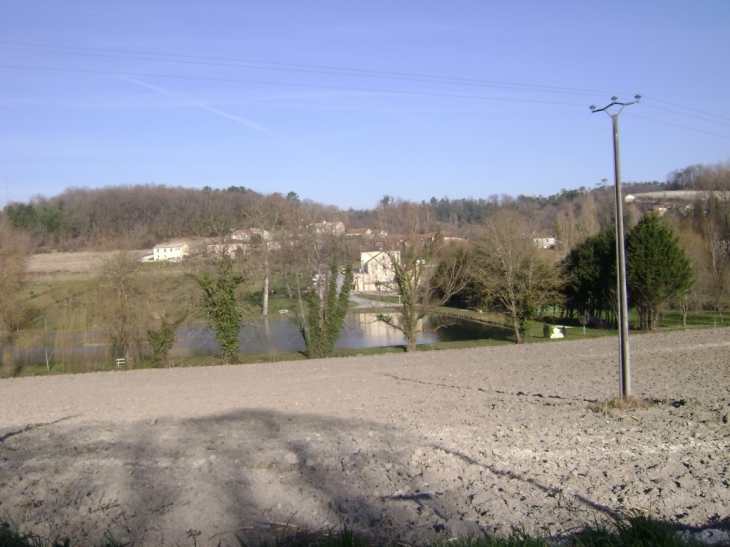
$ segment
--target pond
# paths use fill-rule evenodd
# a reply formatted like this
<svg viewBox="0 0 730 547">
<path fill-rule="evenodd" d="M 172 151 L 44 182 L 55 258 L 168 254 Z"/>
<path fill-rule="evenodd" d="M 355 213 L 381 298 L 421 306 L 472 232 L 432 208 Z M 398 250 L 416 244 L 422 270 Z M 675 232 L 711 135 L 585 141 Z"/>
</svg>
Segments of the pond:
<svg viewBox="0 0 730 547">
<path fill-rule="evenodd" d="M 4 353 L 12 350 L 12 361 L 18 365 L 67 363 L 76 362 L 105 362 L 121 356 L 121 351 L 109 344 L 105 333 L 101 331 L 76 332 L 70 331 L 41 333 L 28 343 L 11 348 L 0 348 L 0 359 L 4 362 L 11 356 Z M 241 329 L 239 336 L 241 353 L 270 353 L 282 351 L 301 352 L 305 350 L 304 342 L 293 320 L 285 316 L 266 319 L 259 319 Z M 405 339 L 401 332 L 383 322 L 378 321 L 375 313 L 349 313 L 346 318 L 345 325 L 335 345 L 335 349 L 353 349 L 405 345 Z M 507 329 L 462 319 L 449 318 L 437 316 L 424 318 L 417 344 L 482 339 L 504 339 L 512 333 Z M 200 324 L 180 326 L 176 332 L 176 339 L 170 357 L 185 357 L 217 355 L 219 348 L 213 331 Z"/>
<path fill-rule="evenodd" d="M 240 353 L 262 353 L 280 351 L 291 351 L 300 352 L 305 350 L 304 342 L 293 320 L 286 318 L 257 319 L 252 325 L 242 328 L 239 337 L 241 345 Z M 349 313 L 346 318 L 344 327 L 335 345 L 335 349 L 351 349 L 393 346 L 404 346 L 406 342 L 401 332 L 385 323 L 377 320 L 376 314 L 368 313 Z M 437 316 L 424 318 L 417 344 L 483 339 L 503 339 L 511 335 L 511 330 L 462 319 L 449 318 Z M 212 331 L 193 325 L 178 328 L 176 342 L 172 352 L 172 357 L 183 357 L 215 354 L 219 349 Z"/>
</svg>

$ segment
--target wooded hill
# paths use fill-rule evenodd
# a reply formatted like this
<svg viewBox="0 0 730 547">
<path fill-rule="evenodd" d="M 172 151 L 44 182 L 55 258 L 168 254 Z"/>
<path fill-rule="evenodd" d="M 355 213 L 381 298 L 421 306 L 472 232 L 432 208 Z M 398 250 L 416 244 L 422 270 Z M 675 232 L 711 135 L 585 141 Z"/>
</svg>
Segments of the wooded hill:
<svg viewBox="0 0 730 547">
<path fill-rule="evenodd" d="M 376 209 L 343 209 L 300 199 L 296 193 L 264 195 L 242 186 L 233 186 L 223 190 L 206 187 L 197 189 L 148 184 L 97 188 L 70 188 L 55 197 L 35 197 L 27 203 L 11 203 L 4 208 L 3 213 L 13 226 L 31 236 L 37 252 L 84 250 L 144 249 L 166 240 L 180 238 L 217 236 L 226 230 L 248 228 L 255 224 L 256 210 L 265 207 L 299 210 L 299 215 L 319 221 L 341 221 L 349 229 L 377 227 Z M 502 207 L 509 207 L 534 220 L 539 230 L 546 235 L 554 235 L 567 225 L 579 223 L 602 226 L 612 223 L 613 193 L 611 185 L 607 184 L 593 189 L 582 188 L 565 190 L 550 196 L 525 196 L 493 195 L 486 198 L 434 198 L 418 205 L 428 211 L 429 224 L 424 230 L 440 230 L 458 235 L 468 235 L 471 227 L 482 223 Z M 670 175 L 667 182 L 629 183 L 624 185 L 625 193 L 706 187 L 709 173 L 717 180 L 717 167 L 694 166 Z M 381 202 L 393 201 L 393 197 L 385 196 Z"/>
</svg>

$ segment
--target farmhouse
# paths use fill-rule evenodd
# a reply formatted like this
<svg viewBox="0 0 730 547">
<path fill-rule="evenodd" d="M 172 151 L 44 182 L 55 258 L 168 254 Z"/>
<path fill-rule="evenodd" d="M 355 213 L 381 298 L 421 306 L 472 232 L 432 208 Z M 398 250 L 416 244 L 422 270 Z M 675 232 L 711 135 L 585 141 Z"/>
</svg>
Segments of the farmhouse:
<svg viewBox="0 0 730 547">
<path fill-rule="evenodd" d="M 182 259 L 189 254 L 189 245 L 183 241 L 181 242 L 167 242 L 156 245 L 153 249 L 153 261 L 177 261 Z"/>
</svg>

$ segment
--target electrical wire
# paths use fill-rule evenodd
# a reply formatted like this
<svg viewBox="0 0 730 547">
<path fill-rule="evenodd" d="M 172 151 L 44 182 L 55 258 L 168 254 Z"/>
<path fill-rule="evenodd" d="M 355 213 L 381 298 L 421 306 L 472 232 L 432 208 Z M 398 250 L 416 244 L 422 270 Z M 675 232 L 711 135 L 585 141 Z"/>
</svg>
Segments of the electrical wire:
<svg viewBox="0 0 730 547">
<path fill-rule="evenodd" d="M 322 70 L 285 68 L 266 66 L 258 66 L 253 64 L 191 61 L 172 59 L 158 59 L 143 57 L 137 57 L 125 55 L 110 55 L 86 53 L 52 52 L 41 52 L 54 54 L 101 58 L 148 61 L 203 66 L 243 68 L 316 74 L 341 76 L 374 78 L 379 79 L 417 82 L 440 83 L 473 87 L 482 87 L 513 90 L 532 91 L 538 91 L 550 93 L 590 96 L 589 93 L 577 91 L 560 91 L 548 89 L 541 89 L 537 86 L 525 87 L 530 84 L 491 83 L 451 82 L 439 79 L 408 77 L 402 77 L 378 75 L 366 75 L 353 73 Z M 29 51 L 27 50 L 10 50 L 14 51 Z"/>
<path fill-rule="evenodd" d="M 693 114 L 681 112 L 667 108 L 649 104 L 644 105 L 646 106 L 676 114 L 694 118 L 710 123 L 712 123 L 730 127 L 730 123 L 719 121 L 712 120 Z"/>
<path fill-rule="evenodd" d="M 584 103 L 574 103 L 558 101 L 552 101 L 503 97 L 436 92 L 398 90 L 379 88 L 366 88 L 347 86 L 338 86 L 319 84 L 311 84 L 228 78 L 176 75 L 153 73 L 143 73 L 120 71 L 110 71 L 87 69 L 77 69 L 50 67 L 43 67 L 24 65 L 10 65 L 0 64 L 0 68 L 78 73 L 124 76 L 195 80 L 269 85 L 350 91 L 418 96 L 428 96 L 512 102 L 517 102 L 573 106 L 584 106 Z"/>
<path fill-rule="evenodd" d="M 183 64 L 188 65 L 266 70 L 339 76 L 373 78 L 387 80 L 457 85 L 539 93 L 578 95 L 609 94 L 599 90 L 455 77 L 392 71 L 381 71 L 356 68 L 315 65 L 181 54 L 34 43 L 0 41 L 0 50 L 45 54 Z M 404 95 L 441 97 L 573 106 L 583 106 L 582 104 L 559 101 L 477 95 L 458 93 L 399 90 L 393 89 L 283 82 L 248 79 L 195 76 L 89 69 L 79 69 L 22 65 L 0 65 L 2 68 L 160 78 L 212 81 L 309 88 Z M 729 127 L 730 123 L 708 119 L 705 115 L 730 122 L 730 118 L 644 95 L 642 105 L 663 111 Z M 723 138 L 730 137 L 673 123 L 627 113 L 634 117 Z M 650 102 L 661 103 L 702 115 L 693 114 L 655 105 Z"/>
<path fill-rule="evenodd" d="M 642 99 L 647 99 L 651 101 L 655 101 L 672 106 L 696 112 L 702 114 L 710 116 L 719 118 L 730 121 L 730 117 L 728 117 L 712 113 L 681 105 L 671 102 L 651 97 L 642 96 Z"/>
<path fill-rule="evenodd" d="M 718 134 L 685 126 L 669 122 L 658 120 L 635 114 L 624 112 L 623 115 L 642 119 L 653 122 L 685 129 L 696 132 L 714 136 L 726 139 L 730 139 L 730 136 Z"/>
<path fill-rule="evenodd" d="M 276 70 L 288 70 L 298 72 L 309 72 L 321 74 L 368 77 L 410 81 L 421 81 L 435 83 L 445 83 L 474 86 L 497 87 L 556 93 L 587 95 L 612 95 L 613 92 L 596 90 L 489 80 L 463 78 L 392 71 L 379 71 L 364 69 L 263 61 L 254 60 L 149 52 L 83 47 L 21 43 L 0 41 L 0 45 L 6 45 L 27 47 L 67 49 L 97 52 L 85 54 L 59 51 L 21 50 L 26 52 L 115 58 L 124 59 L 183 63 L 205 66 L 231 66 L 235 67 Z M 111 53 L 126 55 L 147 56 L 149 57 L 129 57 L 108 55 Z M 190 60 L 164 59 L 167 57 Z M 163 57 L 158 60 L 153 57 Z"/>
</svg>

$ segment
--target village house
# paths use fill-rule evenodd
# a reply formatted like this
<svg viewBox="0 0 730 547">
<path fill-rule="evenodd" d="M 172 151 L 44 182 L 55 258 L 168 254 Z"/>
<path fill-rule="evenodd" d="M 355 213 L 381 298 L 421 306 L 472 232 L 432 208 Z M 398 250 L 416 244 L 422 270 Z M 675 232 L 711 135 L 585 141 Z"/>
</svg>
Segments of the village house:
<svg viewBox="0 0 730 547">
<path fill-rule="evenodd" d="M 267 241 L 271 239 L 270 233 L 266 230 L 256 228 L 252 228 L 247 230 L 236 230 L 231 233 L 230 238 L 231 240 L 248 242 L 258 237 L 262 240 Z"/>
<path fill-rule="evenodd" d="M 232 230 L 228 236 L 224 241 L 210 239 L 206 241 L 206 248 L 208 253 L 218 255 L 223 253 L 233 258 L 239 255 L 244 255 L 248 253 L 252 247 L 260 247 L 262 242 L 268 242 L 272 239 L 269 231 L 257 228 L 249 228 L 251 229 Z M 279 244 L 267 243 L 268 249 L 278 248 Z"/>
<path fill-rule="evenodd" d="M 238 241 L 244 241 L 248 242 L 251 238 L 251 232 L 248 230 L 236 230 L 231 232 L 230 239 Z"/>
<path fill-rule="evenodd" d="M 367 228 L 363 228 L 361 229 L 355 229 L 347 230 L 345 235 L 349 238 L 353 238 L 360 237 L 367 239 L 371 239 L 373 237 L 373 233 L 371 229 Z"/>
<path fill-rule="evenodd" d="M 552 249 L 556 247 L 557 243 L 557 239 L 554 237 L 540 237 L 532 239 L 537 247 L 543 249 Z"/>
<path fill-rule="evenodd" d="M 348 238 L 360 238 L 368 240 L 375 239 L 373 238 L 383 239 L 388 236 L 388 232 L 381 230 L 373 230 L 369 228 L 362 228 L 360 229 L 353 229 L 345 231 L 345 236 Z"/>
<path fill-rule="evenodd" d="M 189 254 L 189 245 L 184 241 L 182 242 L 167 242 L 156 245 L 153 249 L 153 261 L 179 261 Z"/>
<path fill-rule="evenodd" d="M 395 278 L 395 274 L 392 261 L 388 253 L 378 250 L 361 252 L 360 266 L 360 270 L 354 274 L 353 282 L 355 291 L 363 292 L 376 291 L 392 291 Z"/>
<path fill-rule="evenodd" d="M 402 243 L 406 245 L 410 245 L 415 242 L 426 245 L 433 243 L 439 237 L 443 235 L 438 232 L 429 232 L 427 233 L 396 235 L 392 235 L 389 239 Z"/>
<path fill-rule="evenodd" d="M 443 237 L 443 241 L 447 243 L 455 243 L 462 244 L 466 243 L 467 240 L 463 237 L 451 234 L 444 234 Z"/>
<path fill-rule="evenodd" d="M 223 253 L 233 258 L 238 254 L 246 254 L 249 248 L 249 244 L 238 241 L 232 241 L 219 242 L 214 242 L 210 241 L 206 243 L 206 248 L 208 253 L 218 255 Z"/>
<path fill-rule="evenodd" d="M 322 221 L 309 226 L 314 228 L 316 233 L 328 233 L 336 235 L 340 235 L 345 234 L 345 224 L 339 221 L 333 222 Z"/>
</svg>

